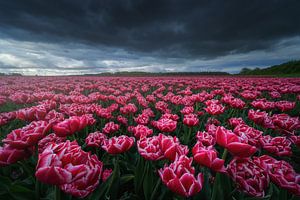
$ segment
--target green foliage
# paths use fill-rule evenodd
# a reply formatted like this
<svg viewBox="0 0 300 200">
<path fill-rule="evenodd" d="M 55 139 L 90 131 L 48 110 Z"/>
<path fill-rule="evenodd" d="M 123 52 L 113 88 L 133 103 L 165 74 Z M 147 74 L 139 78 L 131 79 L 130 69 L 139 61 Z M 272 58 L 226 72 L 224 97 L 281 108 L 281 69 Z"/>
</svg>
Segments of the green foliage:
<svg viewBox="0 0 300 200">
<path fill-rule="evenodd" d="M 270 75 L 285 76 L 289 75 L 294 76 L 300 76 L 300 60 L 296 60 L 298 61 L 290 61 L 279 65 L 275 65 L 264 69 L 256 68 L 252 70 L 248 68 L 243 68 L 239 74 L 242 75 Z"/>
</svg>

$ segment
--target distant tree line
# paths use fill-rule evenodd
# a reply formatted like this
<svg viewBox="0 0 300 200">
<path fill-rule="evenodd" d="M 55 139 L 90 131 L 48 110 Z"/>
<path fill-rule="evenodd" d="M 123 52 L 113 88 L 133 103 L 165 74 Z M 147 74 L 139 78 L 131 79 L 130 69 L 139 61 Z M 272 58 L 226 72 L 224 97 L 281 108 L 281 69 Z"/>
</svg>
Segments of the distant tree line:
<svg viewBox="0 0 300 200">
<path fill-rule="evenodd" d="M 0 76 L 22 76 L 22 74 L 20 73 L 0 73 Z"/>
<path fill-rule="evenodd" d="M 125 71 L 121 71 L 123 72 L 115 72 L 113 73 L 107 72 L 96 74 L 85 74 L 83 75 L 94 76 L 188 76 L 209 75 L 230 75 L 229 73 L 225 72 L 154 72 L 138 72 L 140 71 L 134 72 L 136 71 L 131 72 Z"/>
<path fill-rule="evenodd" d="M 245 68 L 242 69 L 239 74 L 244 75 L 276 75 L 295 74 L 300 74 L 300 60 L 294 60 L 296 61 L 291 61 L 277 65 L 272 66 L 267 68 L 262 69 L 258 68 L 253 69 Z"/>
</svg>

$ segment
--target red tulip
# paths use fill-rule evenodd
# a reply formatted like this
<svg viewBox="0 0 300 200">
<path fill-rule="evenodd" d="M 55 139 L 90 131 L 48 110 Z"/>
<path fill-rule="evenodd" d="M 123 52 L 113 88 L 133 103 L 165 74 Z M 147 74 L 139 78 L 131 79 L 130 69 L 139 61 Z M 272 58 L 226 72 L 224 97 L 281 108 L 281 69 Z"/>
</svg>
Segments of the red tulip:
<svg viewBox="0 0 300 200">
<path fill-rule="evenodd" d="M 260 144 L 260 140 L 262 136 L 263 132 L 255 129 L 254 128 L 249 126 L 245 124 L 239 124 L 234 128 L 233 132 L 241 138 L 243 138 L 248 144 L 258 147 L 262 146 Z"/>
<path fill-rule="evenodd" d="M 92 125 L 90 124 L 93 123 L 93 119 L 88 115 L 84 115 L 82 116 L 76 116 L 70 117 L 70 118 L 56 124 L 52 127 L 56 135 L 60 137 L 66 137 L 66 136 L 74 134 L 74 133 L 83 129 L 88 125 Z"/>
<path fill-rule="evenodd" d="M 96 155 L 92 155 L 91 157 L 90 153 L 89 153 L 82 151 L 74 153 L 73 154 L 70 158 L 71 159 L 70 163 L 65 166 L 66 169 L 72 173 L 72 180 L 71 182 L 66 184 L 60 185 L 60 189 L 64 192 L 76 197 L 83 198 L 87 196 L 95 190 L 99 183 L 99 180 L 101 177 L 103 165 L 98 159 Z"/>
<path fill-rule="evenodd" d="M 221 101 L 225 103 L 230 105 L 231 107 L 240 109 L 244 108 L 245 104 L 245 102 L 238 98 L 233 97 L 231 94 L 226 94 L 222 97 Z"/>
<path fill-rule="evenodd" d="M 136 113 L 138 109 L 137 108 L 134 104 L 130 103 L 128 105 L 124 105 L 126 106 L 120 108 L 120 112 L 123 114 L 131 114 L 129 113 L 133 114 Z"/>
<path fill-rule="evenodd" d="M 39 156 L 35 175 L 38 180 L 44 183 L 50 184 L 59 185 L 61 189 L 65 192 L 77 197 L 84 197 L 91 193 L 95 189 L 99 182 L 101 176 L 103 164 L 98 160 L 97 156 L 93 155 L 92 156 L 88 153 L 81 150 L 80 146 L 76 142 L 65 141 L 67 142 L 59 143 L 60 144 L 51 143 Z"/>
<path fill-rule="evenodd" d="M 60 122 L 64 120 L 65 118 L 64 119 L 64 114 L 62 113 L 60 113 L 54 110 L 51 111 L 46 114 L 48 115 L 46 115 L 44 120 L 47 121 L 47 122 L 52 124 Z"/>
<path fill-rule="evenodd" d="M 194 108 L 191 106 L 187 106 L 183 108 L 180 112 L 184 115 L 192 114 L 194 112 Z"/>
<path fill-rule="evenodd" d="M 38 142 L 38 153 L 42 153 L 47 147 L 49 144 L 53 143 L 58 144 L 65 141 L 67 139 L 64 137 L 58 137 L 56 134 L 52 133 L 48 135 L 42 139 Z"/>
<path fill-rule="evenodd" d="M 103 172 L 101 176 L 101 180 L 104 182 L 109 178 L 112 173 L 113 170 L 111 169 L 107 169 L 103 170 Z"/>
<path fill-rule="evenodd" d="M 141 114 L 139 115 L 135 118 L 134 119 L 135 122 L 142 125 L 147 125 L 148 124 L 150 120 L 148 115 L 144 114 Z"/>
<path fill-rule="evenodd" d="M 120 106 L 116 103 L 112 103 L 111 105 L 107 107 L 107 111 L 108 110 L 112 112 L 117 111 L 119 107 Z"/>
<path fill-rule="evenodd" d="M 253 121 L 257 124 L 261 125 L 266 128 L 274 128 L 274 125 L 270 116 L 264 111 L 256 110 L 256 111 L 252 109 L 248 111 L 248 118 Z"/>
<path fill-rule="evenodd" d="M 168 103 L 167 103 L 163 101 L 158 101 L 157 103 L 156 101 L 155 108 L 159 111 L 160 111 L 164 113 L 170 113 L 166 111 L 170 110 L 168 108 Z"/>
<path fill-rule="evenodd" d="M 269 152 L 278 156 L 291 156 L 292 154 L 291 145 L 291 141 L 290 141 L 285 137 L 273 137 L 273 138 L 269 135 L 268 135 L 261 137 L 260 141 L 263 148 L 264 149 Z"/>
<path fill-rule="evenodd" d="M 177 123 L 177 122 L 171 119 L 163 118 L 161 118 L 161 119 L 157 121 L 156 126 L 161 132 L 172 132 L 176 129 Z"/>
<path fill-rule="evenodd" d="M 232 99 L 229 103 L 229 105 L 233 108 L 243 109 L 245 107 L 246 103 L 242 100 L 238 98 L 236 98 Z"/>
<path fill-rule="evenodd" d="M 209 117 L 207 120 L 206 124 L 204 125 L 206 126 L 210 125 L 214 125 L 218 126 L 222 123 L 220 121 L 215 118 Z"/>
<path fill-rule="evenodd" d="M 108 134 L 113 134 L 115 132 L 119 130 L 120 126 L 121 125 L 116 124 L 113 122 L 109 122 L 107 123 L 106 123 L 103 129 L 102 128 L 103 133 Z"/>
<path fill-rule="evenodd" d="M 231 126 L 235 127 L 239 125 L 244 125 L 245 123 L 243 119 L 241 118 L 230 118 L 228 121 Z"/>
<path fill-rule="evenodd" d="M 12 111 L 13 112 L 0 113 L 0 126 L 1 126 L 8 123 L 10 121 L 14 120 L 16 117 L 16 112 Z"/>
<path fill-rule="evenodd" d="M 120 115 L 117 117 L 117 121 L 122 124 L 126 126 L 128 125 L 128 119 L 127 118 Z"/>
<path fill-rule="evenodd" d="M 21 109 L 17 111 L 16 112 L 16 118 L 27 121 L 32 121 L 36 120 L 35 115 L 35 109 L 29 108 L 23 108 L 25 109 Z"/>
<path fill-rule="evenodd" d="M 166 113 L 162 115 L 161 118 L 170 119 L 174 121 L 178 121 L 179 120 L 179 116 L 178 115 L 169 113 Z"/>
<path fill-rule="evenodd" d="M 7 135 L 5 139 L 1 140 L 5 143 L 10 144 L 11 147 L 19 149 L 23 149 L 28 147 L 35 146 L 38 142 L 39 140 L 43 138 L 46 133 L 50 128 L 50 125 L 45 121 L 35 121 L 33 122 L 32 122 L 28 125 L 20 129 L 13 130 L 12 132 Z"/>
<path fill-rule="evenodd" d="M 155 96 L 153 95 L 147 95 L 146 98 L 147 101 L 151 102 L 155 102 L 156 100 Z"/>
<path fill-rule="evenodd" d="M 225 107 L 221 104 L 217 103 L 208 103 L 206 108 L 203 109 L 207 110 L 205 111 L 211 115 L 217 115 L 221 114 L 225 111 Z"/>
<path fill-rule="evenodd" d="M 271 91 L 273 92 L 269 92 L 269 94 L 273 99 L 278 98 L 282 97 L 281 96 L 281 94 L 280 93 L 276 91 Z"/>
<path fill-rule="evenodd" d="M 137 125 L 137 126 L 133 128 L 133 132 L 135 137 L 139 139 L 139 138 L 146 137 L 153 134 L 153 130 L 148 128 L 147 126 L 141 125 Z"/>
<path fill-rule="evenodd" d="M 175 162 L 170 164 L 169 166 L 165 165 L 163 169 L 158 170 L 160 177 L 165 185 L 172 191 L 180 195 L 185 197 L 189 197 L 194 195 L 198 193 L 202 188 L 203 180 L 203 174 L 199 173 L 196 177 L 194 176 L 195 170 L 191 165 L 192 163 L 192 158 L 189 158 L 185 156 L 179 156 Z"/>
<path fill-rule="evenodd" d="M 264 98 L 262 99 L 258 99 L 252 102 L 251 103 L 252 106 L 257 109 L 266 110 L 270 110 L 275 108 L 275 103 L 267 100 Z"/>
<path fill-rule="evenodd" d="M 207 133 L 208 131 L 208 134 L 212 135 L 214 138 L 216 135 L 216 131 L 218 126 L 217 126 L 213 124 L 206 124 L 205 129 Z"/>
<path fill-rule="evenodd" d="M 279 101 L 275 102 L 276 109 L 277 108 L 282 112 L 290 111 L 290 110 L 294 109 L 296 104 L 295 102 L 285 101 Z"/>
<path fill-rule="evenodd" d="M 143 115 L 147 115 L 149 117 L 155 117 L 155 115 L 151 108 L 147 108 L 143 110 L 142 113 Z"/>
<path fill-rule="evenodd" d="M 188 126 L 190 127 L 195 126 L 199 124 L 199 120 L 196 114 L 187 114 L 189 115 L 184 115 L 183 123 Z"/>
<path fill-rule="evenodd" d="M 300 147 L 300 135 L 296 136 L 292 136 L 289 138 L 291 142 L 299 147 Z"/>
<path fill-rule="evenodd" d="M 102 148 L 110 154 L 119 154 L 129 150 L 133 145 L 135 140 L 134 137 L 130 137 L 123 135 L 122 135 L 118 137 L 113 137 L 107 140 L 104 140 L 102 146 Z"/>
<path fill-rule="evenodd" d="M 253 146 L 240 142 L 240 141 L 239 137 L 232 132 L 228 130 L 221 126 L 219 126 L 216 131 L 216 140 L 219 145 L 227 149 L 228 149 L 229 152 L 235 156 L 242 157 L 248 157 L 254 154 L 255 153 L 257 149 Z"/>
<path fill-rule="evenodd" d="M 101 117 L 102 118 L 108 119 L 112 118 L 112 113 L 109 109 L 101 108 L 100 109 L 96 109 L 96 112 L 97 116 Z"/>
<path fill-rule="evenodd" d="M 201 144 L 203 143 L 197 142 L 195 146 L 193 147 L 192 151 L 194 159 L 198 164 L 205 166 L 212 169 L 212 170 L 220 172 L 225 172 L 224 161 L 224 160 L 218 158 L 217 155 L 217 151 L 211 146 L 206 147 Z"/>
<path fill-rule="evenodd" d="M 163 152 L 165 157 L 170 160 L 173 161 L 177 158 L 176 157 L 183 155 L 187 155 L 189 151 L 188 147 L 184 145 L 181 145 L 178 138 L 176 136 L 172 137 L 173 136 L 168 136 L 161 134 L 159 134 L 160 146 Z"/>
<path fill-rule="evenodd" d="M 207 132 L 203 131 L 205 132 L 200 132 L 199 130 L 196 134 L 196 137 L 199 143 L 200 142 L 202 145 L 207 146 L 214 146 L 216 142 L 215 137 Z"/>
<path fill-rule="evenodd" d="M 79 151 L 80 147 L 78 145 L 75 141 L 71 142 L 67 141 L 60 144 L 51 143 L 39 156 L 35 174 L 37 178 L 40 181 L 44 183 L 58 185 L 72 182 L 72 174 L 67 168 L 66 170 L 66 165 L 71 161 L 67 160 L 74 154 L 70 153 L 73 151 Z"/>
<path fill-rule="evenodd" d="M 160 138 L 157 136 L 151 136 L 153 137 L 146 138 L 144 137 L 137 141 L 138 152 L 139 152 L 141 156 L 148 160 L 152 160 L 154 161 L 159 160 L 164 158 L 164 155 L 162 150 L 160 146 Z"/>
<path fill-rule="evenodd" d="M 290 164 L 283 160 L 279 161 L 267 155 L 262 155 L 264 156 L 257 157 L 253 160 L 258 164 L 256 165 L 259 165 L 269 174 L 271 181 L 280 187 L 281 187 L 298 196 L 300 196 L 300 187 L 299 183 L 300 179 L 300 175 L 295 172 L 293 168 Z"/>
<path fill-rule="evenodd" d="M 93 116 L 92 114 L 84 114 L 86 115 L 82 115 L 81 118 L 86 118 L 87 122 L 87 125 L 90 126 L 95 124 L 96 122 L 96 121 Z"/>
<path fill-rule="evenodd" d="M 298 117 L 292 117 L 284 113 L 280 114 L 274 114 L 272 117 L 272 121 L 277 128 L 284 130 L 284 132 L 282 133 L 294 134 L 294 132 L 298 129 L 300 129 L 300 121 Z"/>
<path fill-rule="evenodd" d="M 265 195 L 265 191 L 269 184 L 269 178 L 268 174 L 265 169 L 258 165 L 249 158 L 240 158 L 238 159 L 233 159 L 229 164 L 227 168 L 228 173 L 236 184 L 238 189 L 239 189 L 252 196 L 259 197 L 264 197 Z"/>
<path fill-rule="evenodd" d="M 221 146 L 225 148 L 229 145 L 228 144 L 235 142 L 239 142 L 240 141 L 237 135 L 236 135 L 232 132 L 229 130 L 228 130 L 221 126 L 218 126 L 216 130 L 216 142 Z"/>
<path fill-rule="evenodd" d="M 107 140 L 107 136 L 104 134 L 99 132 L 99 131 L 95 131 L 97 132 L 91 133 L 86 137 L 85 142 L 88 148 L 89 147 L 94 147 L 98 148 L 102 146 L 104 140 Z"/>
<path fill-rule="evenodd" d="M 47 111 L 45 107 L 43 106 L 33 106 L 33 107 L 21 109 L 17 111 L 16 112 L 16 118 L 27 121 L 42 120 L 44 119 L 47 113 Z"/>
<path fill-rule="evenodd" d="M 8 144 L 4 144 L 4 146 L 2 147 L 0 147 L 0 167 L 8 166 L 8 165 L 12 164 L 29 157 L 32 154 L 32 150 L 28 149 L 17 149 L 12 147 Z"/>
</svg>

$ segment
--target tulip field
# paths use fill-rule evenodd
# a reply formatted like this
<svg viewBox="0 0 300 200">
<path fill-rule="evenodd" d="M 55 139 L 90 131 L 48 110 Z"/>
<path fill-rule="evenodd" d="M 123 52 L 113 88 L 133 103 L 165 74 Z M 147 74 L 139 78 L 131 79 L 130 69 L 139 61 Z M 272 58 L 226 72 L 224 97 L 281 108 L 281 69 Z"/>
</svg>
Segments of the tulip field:
<svg viewBox="0 0 300 200">
<path fill-rule="evenodd" d="M 118 199 L 173 200 L 190 199 L 215 200 L 219 199 L 250 200 L 256 199 L 273 200 L 295 200 L 300 198 L 300 78 L 280 78 L 225 76 L 114 77 L 80 76 L 52 77 L 28 77 L 0 76 L 0 199 L 30 200 L 34 199 L 53 200 L 97 199 L 110 200 Z"/>
</svg>

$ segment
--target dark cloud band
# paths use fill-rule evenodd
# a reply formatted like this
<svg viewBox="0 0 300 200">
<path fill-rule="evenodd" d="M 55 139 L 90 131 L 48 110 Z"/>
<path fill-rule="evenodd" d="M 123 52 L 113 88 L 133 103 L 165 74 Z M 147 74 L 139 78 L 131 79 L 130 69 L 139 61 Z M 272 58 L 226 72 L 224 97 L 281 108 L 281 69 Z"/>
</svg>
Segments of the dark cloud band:
<svg viewBox="0 0 300 200">
<path fill-rule="evenodd" d="M 67 74 L 96 73 L 108 71 L 223 71 L 235 73 L 243 67 L 263 67 L 294 59 L 299 59 L 300 51 L 300 19 L 298 15 L 300 11 L 300 1 L 294 0 L 264 0 L 245 1 L 233 0 L 229 1 L 221 0 L 191 0 L 187 1 L 175 0 L 113 0 L 85 0 L 53 0 L 49 1 L 29 0 L 12 0 L 8 1 L 0 1 L 0 70 L 8 72 L 20 72 L 26 74 L 34 74 L 42 71 L 42 74 Z"/>
<path fill-rule="evenodd" d="M 300 1 L 293 0 L 279 1 L 275 0 L 259 1 L 214 1 L 200 0 L 188 1 L 173 0 L 161 1 L 156 0 L 150 1 L 136 0 L 126 1 L 121 0 L 111 1 L 107 0 L 99 1 L 90 0 L 86 1 L 64 0 L 41 1 L 31 0 L 26 1 L 16 0 L 0 2 L 0 24 L 2 28 L 11 28 L 25 30 L 38 36 L 31 38 L 27 36 L 28 40 L 40 40 L 56 42 L 65 41 L 86 43 L 90 45 L 103 45 L 122 48 L 128 51 L 152 53 L 158 56 L 183 57 L 211 58 L 232 53 L 248 52 L 254 50 L 272 48 L 272 44 L 283 38 L 297 36 L 300 32 L 300 19 L 298 15 L 300 7 Z M 22 35 L 15 35 L 22 39 Z M 14 35 L 14 31 L 9 34 Z"/>
</svg>

